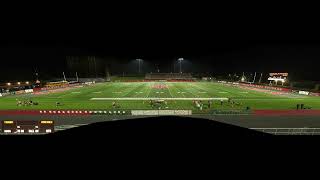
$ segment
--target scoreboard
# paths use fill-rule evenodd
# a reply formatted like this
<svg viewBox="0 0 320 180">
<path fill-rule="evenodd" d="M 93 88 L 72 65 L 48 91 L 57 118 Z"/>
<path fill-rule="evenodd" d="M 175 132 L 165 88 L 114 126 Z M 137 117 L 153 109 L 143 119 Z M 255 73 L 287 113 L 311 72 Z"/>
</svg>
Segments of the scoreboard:
<svg viewBox="0 0 320 180">
<path fill-rule="evenodd" d="M 14 120 L 16 121 L 10 120 L 5 120 L 1 121 L 2 130 L 1 131 L 2 134 L 42 134 L 53 133 L 54 131 L 54 121 L 50 120 L 39 120 L 41 121 L 33 120 L 20 120 L 22 121 Z"/>
<path fill-rule="evenodd" d="M 273 83 L 274 81 L 277 86 L 278 82 L 281 82 L 282 84 L 282 85 L 286 82 L 288 77 L 288 73 L 269 73 L 269 77 L 268 80 L 270 81 L 270 85 L 272 85 L 272 81 Z"/>
</svg>

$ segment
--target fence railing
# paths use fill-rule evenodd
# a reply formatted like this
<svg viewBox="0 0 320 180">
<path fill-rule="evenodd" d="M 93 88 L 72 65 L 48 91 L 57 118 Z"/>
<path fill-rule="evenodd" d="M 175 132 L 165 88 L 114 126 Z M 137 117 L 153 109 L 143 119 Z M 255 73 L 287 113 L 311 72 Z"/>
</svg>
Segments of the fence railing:
<svg viewBox="0 0 320 180">
<path fill-rule="evenodd" d="M 320 128 L 251 128 L 249 129 L 260 131 L 266 133 L 268 133 L 276 135 L 320 135 Z"/>
</svg>

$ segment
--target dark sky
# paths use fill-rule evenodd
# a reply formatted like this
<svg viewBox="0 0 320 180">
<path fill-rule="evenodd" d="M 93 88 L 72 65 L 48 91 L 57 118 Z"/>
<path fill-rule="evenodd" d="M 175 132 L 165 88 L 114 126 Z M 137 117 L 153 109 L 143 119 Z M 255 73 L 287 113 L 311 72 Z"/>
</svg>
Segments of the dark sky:
<svg viewBox="0 0 320 180">
<path fill-rule="evenodd" d="M 133 59 L 138 58 L 144 59 L 145 72 L 154 70 L 156 66 L 159 67 L 161 72 L 167 72 L 178 71 L 179 64 L 175 63 L 176 59 L 180 57 L 186 58 L 183 64 L 184 70 L 190 72 L 216 72 L 220 73 L 239 72 L 245 71 L 246 72 L 280 72 L 301 73 L 301 77 L 306 77 L 315 80 L 320 80 L 318 73 L 319 69 L 320 51 L 320 47 L 316 44 L 284 44 L 278 43 L 272 44 L 268 43 L 246 44 L 232 44 L 231 46 L 217 47 L 218 44 L 211 44 L 205 43 L 201 45 L 194 45 L 193 42 L 189 45 L 166 45 L 158 41 L 145 45 L 140 45 L 140 47 L 131 46 L 131 44 L 111 48 L 107 46 L 94 46 L 70 48 L 61 44 L 53 46 L 44 46 L 18 45 L 0 48 L 2 62 L 1 67 L 1 77 L 4 79 L 8 78 L 17 79 L 29 76 L 37 69 L 44 73 L 60 76 L 62 71 L 66 70 L 65 56 L 82 56 L 93 55 L 116 66 L 125 64 L 129 66 L 129 70 L 125 68 L 121 71 L 128 71 L 135 72 L 137 68 L 136 64 L 132 63 Z M 150 48 L 149 46 L 155 46 Z"/>
<path fill-rule="evenodd" d="M 221 7 L 215 6 L 211 8 L 184 9 L 173 15 L 172 11 L 179 11 L 173 7 L 170 12 L 160 8 L 156 10 L 147 8 L 142 11 L 132 9 L 125 14 L 120 11 L 105 11 L 96 9 L 93 17 L 85 13 L 74 12 L 73 15 L 54 15 L 41 19 L 38 14 L 13 17 L 4 25 L 1 33 L 0 50 L 1 65 L 0 70 L 0 80 L 29 78 L 36 67 L 43 73 L 53 76 L 61 75 L 61 71 L 66 70 L 65 56 L 96 56 L 106 61 L 110 61 L 114 64 L 124 64 L 130 66 L 130 62 L 137 57 L 145 60 L 145 65 L 149 67 L 159 66 L 162 72 L 170 72 L 173 68 L 174 60 L 180 57 L 185 57 L 184 67 L 186 71 L 207 72 L 240 72 L 244 71 L 275 72 L 291 72 L 301 79 L 320 80 L 319 70 L 320 50 L 320 39 L 316 24 L 312 19 L 313 15 L 304 13 L 304 16 L 290 12 L 280 16 L 274 11 L 264 11 L 264 16 L 256 13 L 262 10 L 257 7 L 254 12 L 248 12 L 244 9 L 231 13 L 227 11 L 218 11 Z"/>
</svg>

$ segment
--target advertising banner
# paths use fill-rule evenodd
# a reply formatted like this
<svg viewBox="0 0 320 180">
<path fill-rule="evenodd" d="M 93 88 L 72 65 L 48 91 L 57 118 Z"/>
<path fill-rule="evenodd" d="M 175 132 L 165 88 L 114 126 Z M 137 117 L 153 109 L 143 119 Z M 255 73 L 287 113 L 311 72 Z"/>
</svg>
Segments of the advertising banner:
<svg viewBox="0 0 320 180">
<path fill-rule="evenodd" d="M 309 95 L 309 92 L 307 91 L 299 91 L 299 94 L 305 95 Z"/>
<path fill-rule="evenodd" d="M 291 92 L 291 89 L 287 88 L 276 87 L 268 86 L 259 85 L 251 84 L 246 84 L 242 83 L 239 85 L 245 86 L 259 88 L 272 90 L 283 91 L 287 92 Z"/>
<path fill-rule="evenodd" d="M 154 115 L 152 116 L 161 115 L 192 115 L 192 110 L 133 110 L 132 109 L 131 114 L 135 116 L 144 115 Z"/>
<path fill-rule="evenodd" d="M 28 93 L 32 93 L 33 91 L 33 89 L 25 89 L 25 92 Z"/>
<path fill-rule="evenodd" d="M 15 91 L 16 96 L 17 95 L 21 94 L 25 94 L 25 91 L 23 90 L 18 90 L 20 91 Z"/>
</svg>

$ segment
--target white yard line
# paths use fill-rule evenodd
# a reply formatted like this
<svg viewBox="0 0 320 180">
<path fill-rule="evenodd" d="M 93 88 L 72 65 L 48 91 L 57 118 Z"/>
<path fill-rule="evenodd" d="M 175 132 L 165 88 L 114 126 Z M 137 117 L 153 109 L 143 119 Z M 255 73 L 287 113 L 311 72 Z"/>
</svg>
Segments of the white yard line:
<svg viewBox="0 0 320 180">
<path fill-rule="evenodd" d="M 135 89 L 139 87 L 140 86 L 136 86 L 134 87 L 129 90 L 128 91 L 127 93 L 122 96 L 123 97 L 124 97 L 130 93 Z"/>
<path fill-rule="evenodd" d="M 89 100 L 228 100 L 228 98 L 140 98 L 134 97 L 136 98 L 92 98 Z"/>
<path fill-rule="evenodd" d="M 234 98 L 234 100 L 250 100 L 259 101 L 260 100 L 267 101 L 272 100 L 270 101 L 277 100 L 306 100 L 304 99 L 298 99 L 296 98 L 297 99 L 292 98 L 294 99 L 286 98 L 256 98 L 250 99 L 252 98 L 244 99 L 238 98 L 240 99 Z"/>
<path fill-rule="evenodd" d="M 152 89 L 151 82 L 149 85 L 149 91 L 146 97 L 146 98 L 149 97 L 150 93 Z M 152 84 L 153 86 L 153 83 Z"/>
<path fill-rule="evenodd" d="M 173 97 L 170 90 L 170 86 L 167 87 L 169 88 L 167 88 L 171 97 Z"/>
<path fill-rule="evenodd" d="M 205 89 L 201 87 L 197 86 L 194 84 L 190 84 L 190 86 L 194 87 L 196 89 L 200 89 L 200 90 L 208 92 L 208 93 L 207 94 L 211 96 L 214 96 L 210 93 L 209 92 L 211 92 L 207 90 L 209 89 Z"/>
<path fill-rule="evenodd" d="M 187 91 L 196 97 L 201 97 L 198 95 L 193 93 L 189 90 Z M 193 88 L 193 85 L 192 88 L 194 89 L 196 88 Z"/>
</svg>

